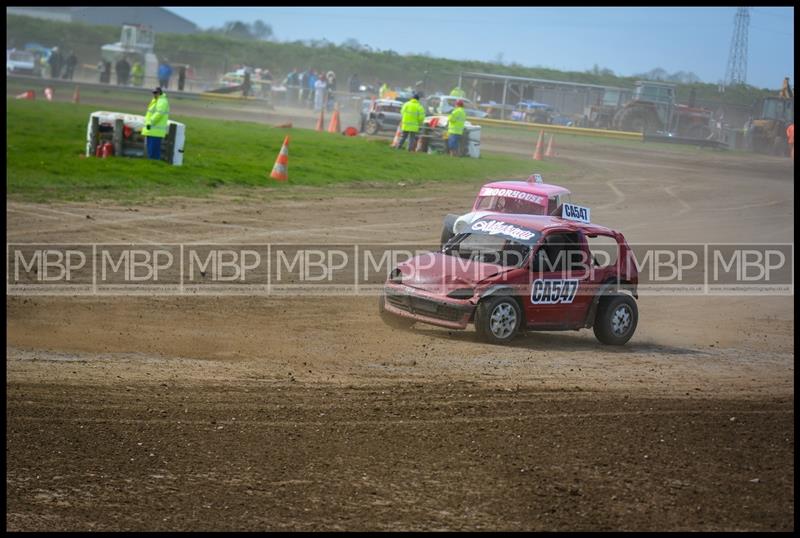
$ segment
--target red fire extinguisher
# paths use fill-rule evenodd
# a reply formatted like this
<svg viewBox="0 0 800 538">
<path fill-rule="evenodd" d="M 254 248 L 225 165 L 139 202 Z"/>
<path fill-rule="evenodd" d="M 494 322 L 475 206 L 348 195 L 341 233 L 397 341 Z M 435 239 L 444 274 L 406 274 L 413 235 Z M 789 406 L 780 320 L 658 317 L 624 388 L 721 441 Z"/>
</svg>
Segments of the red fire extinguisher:
<svg viewBox="0 0 800 538">
<path fill-rule="evenodd" d="M 102 158 L 106 158 L 114 155 L 114 151 L 113 144 L 109 142 L 107 142 L 103 144 L 102 149 Z"/>
</svg>

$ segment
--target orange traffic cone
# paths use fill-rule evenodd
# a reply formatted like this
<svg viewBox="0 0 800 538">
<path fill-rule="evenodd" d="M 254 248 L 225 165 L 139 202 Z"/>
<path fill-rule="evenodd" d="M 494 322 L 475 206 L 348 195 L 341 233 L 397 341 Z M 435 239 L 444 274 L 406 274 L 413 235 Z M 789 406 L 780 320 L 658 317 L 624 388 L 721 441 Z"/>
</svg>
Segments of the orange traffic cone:
<svg viewBox="0 0 800 538">
<path fill-rule="evenodd" d="M 73 103 L 78 104 L 80 101 L 80 95 L 79 86 L 76 85 L 75 88 L 73 96 Z"/>
<path fill-rule="evenodd" d="M 396 132 L 391 145 L 392 148 L 397 148 L 401 137 L 402 132 L 401 129 L 401 125 L 398 125 Z"/>
<path fill-rule="evenodd" d="M 16 99 L 20 99 L 35 100 L 35 92 L 32 90 L 28 90 L 16 96 Z"/>
<path fill-rule="evenodd" d="M 320 116 L 317 123 L 316 127 L 316 131 L 324 131 L 324 106 L 320 111 Z"/>
<path fill-rule="evenodd" d="M 540 130 L 540 135 L 539 135 L 537 143 L 533 157 L 533 160 L 543 160 L 542 152 L 543 138 L 543 130 Z"/>
<path fill-rule="evenodd" d="M 47 101 L 52 101 L 53 99 L 54 92 L 52 88 L 48 87 L 47 86 L 44 90 L 44 94 Z"/>
<path fill-rule="evenodd" d="M 554 151 L 553 145 L 554 135 L 551 135 L 548 142 L 547 148 L 544 155 L 546 157 L 555 157 L 556 155 Z"/>
<path fill-rule="evenodd" d="M 288 146 L 290 137 L 287 134 L 269 177 L 281 181 L 288 181 Z"/>
<path fill-rule="evenodd" d="M 328 132 L 333 133 L 338 133 L 340 129 L 340 118 L 339 107 L 338 103 L 336 103 L 332 117 L 328 127 Z"/>
</svg>

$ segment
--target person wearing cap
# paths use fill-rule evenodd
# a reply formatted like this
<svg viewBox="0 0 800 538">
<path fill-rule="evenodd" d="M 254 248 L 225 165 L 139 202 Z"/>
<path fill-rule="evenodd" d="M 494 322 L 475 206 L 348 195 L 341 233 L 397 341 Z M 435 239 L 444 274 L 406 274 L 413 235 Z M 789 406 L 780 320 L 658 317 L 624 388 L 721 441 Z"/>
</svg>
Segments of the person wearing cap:
<svg viewBox="0 0 800 538">
<path fill-rule="evenodd" d="M 145 117 L 145 125 L 140 133 L 146 137 L 146 156 L 150 159 L 160 160 L 161 156 L 161 143 L 167 132 L 169 109 L 169 103 L 166 95 L 163 91 L 161 87 L 156 87 L 153 91 L 153 98 L 149 104 Z"/>
<path fill-rule="evenodd" d="M 414 93 L 412 98 L 404 104 L 401 109 L 401 128 L 402 134 L 396 149 L 402 149 L 406 139 L 409 138 L 409 146 L 408 151 L 414 152 L 416 148 L 417 135 L 425 119 L 425 109 L 419 102 L 419 93 Z"/>
<path fill-rule="evenodd" d="M 465 127 L 466 115 L 464 108 L 464 104 L 463 100 L 459 99 L 455 101 L 455 106 L 448 117 L 448 148 L 451 156 L 458 156 L 461 139 Z"/>
</svg>

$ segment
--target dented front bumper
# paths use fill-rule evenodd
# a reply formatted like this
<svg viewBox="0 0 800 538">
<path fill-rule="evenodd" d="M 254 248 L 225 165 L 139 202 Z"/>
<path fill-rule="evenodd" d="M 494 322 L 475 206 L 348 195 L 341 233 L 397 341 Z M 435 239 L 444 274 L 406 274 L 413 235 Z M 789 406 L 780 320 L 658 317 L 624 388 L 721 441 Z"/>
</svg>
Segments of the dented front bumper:
<svg viewBox="0 0 800 538">
<path fill-rule="evenodd" d="M 385 299 L 384 306 L 385 311 L 392 314 L 417 321 L 452 329 L 465 329 L 472 318 L 476 305 L 472 303 L 470 299 L 453 299 L 430 293 L 401 284 L 387 283 L 384 288 Z"/>
</svg>

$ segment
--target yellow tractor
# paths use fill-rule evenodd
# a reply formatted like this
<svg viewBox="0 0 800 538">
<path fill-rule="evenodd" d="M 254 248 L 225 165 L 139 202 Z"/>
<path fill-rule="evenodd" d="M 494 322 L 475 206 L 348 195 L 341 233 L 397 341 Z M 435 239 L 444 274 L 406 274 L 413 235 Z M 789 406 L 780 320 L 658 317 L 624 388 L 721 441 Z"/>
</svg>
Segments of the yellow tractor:
<svg viewBox="0 0 800 538">
<path fill-rule="evenodd" d="M 752 118 L 745 126 L 745 144 L 748 149 L 758 153 L 782 156 L 787 155 L 788 149 L 786 130 L 789 124 L 793 123 L 794 111 L 794 104 L 793 93 L 787 76 L 778 97 L 767 97 L 758 101 L 753 111 Z"/>
</svg>

